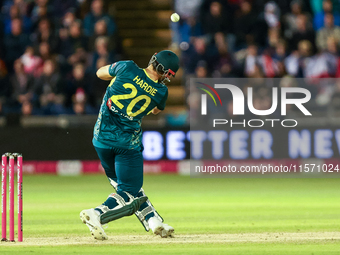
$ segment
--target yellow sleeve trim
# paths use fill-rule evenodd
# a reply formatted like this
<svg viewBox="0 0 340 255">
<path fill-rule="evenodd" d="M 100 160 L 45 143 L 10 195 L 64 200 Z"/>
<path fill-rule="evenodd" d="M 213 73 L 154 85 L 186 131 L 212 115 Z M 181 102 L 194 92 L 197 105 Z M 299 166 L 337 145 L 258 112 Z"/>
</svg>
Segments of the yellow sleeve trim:
<svg viewBox="0 0 340 255">
<path fill-rule="evenodd" d="M 111 87 L 116 79 L 116 77 L 114 77 L 110 82 L 108 86 L 109 87 Z"/>
</svg>

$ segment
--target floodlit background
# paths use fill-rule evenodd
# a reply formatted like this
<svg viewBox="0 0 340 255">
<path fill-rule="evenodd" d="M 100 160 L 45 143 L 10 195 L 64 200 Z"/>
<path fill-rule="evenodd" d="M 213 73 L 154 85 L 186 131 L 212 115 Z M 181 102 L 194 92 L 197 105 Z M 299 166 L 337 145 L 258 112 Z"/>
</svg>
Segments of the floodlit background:
<svg viewBox="0 0 340 255">
<path fill-rule="evenodd" d="M 339 170 L 332 174 L 301 172 L 287 178 L 239 178 L 190 178 L 190 123 L 200 126 L 201 93 L 191 89 L 190 78 L 244 78 L 255 81 L 253 97 L 254 107 L 260 111 L 271 107 L 272 88 L 299 87 L 302 80 L 312 97 L 307 106 L 314 116 L 304 116 L 294 107 L 287 109 L 287 118 L 298 118 L 299 126 L 292 131 L 272 128 L 265 126 L 256 134 L 253 129 L 229 128 L 223 158 L 225 162 L 240 166 L 266 164 L 298 164 L 340 165 L 340 69 L 340 2 L 335 0 L 116 0 L 0 0 L 0 153 L 19 152 L 23 154 L 24 166 L 24 241 L 23 245 L 0 243 L 0 254 L 30 251 L 54 254 L 76 253 L 80 254 L 119 251 L 126 253 L 203 254 L 337 254 L 340 240 L 339 227 Z M 103 202 L 112 189 L 107 181 L 91 141 L 93 129 L 108 82 L 99 80 L 95 75 L 96 69 L 120 60 L 132 60 L 142 68 L 146 67 L 152 55 L 164 49 L 170 49 L 180 56 L 180 69 L 168 87 L 169 97 L 164 112 L 156 116 L 147 115 L 143 121 L 145 191 L 166 222 L 175 227 L 176 238 L 165 240 L 154 237 L 145 232 L 134 216 L 110 223 L 107 232 L 110 239 L 106 242 L 95 242 L 77 216 L 81 210 L 94 207 Z M 270 138 L 276 153 L 262 153 L 263 138 L 255 139 L 260 132 Z M 220 109 L 225 118 L 233 119 L 233 101 L 229 96 Z M 208 159 L 214 157 L 212 146 L 207 139 L 204 147 Z M 170 15 L 175 11 L 182 17 L 178 23 L 170 22 Z M 265 83 L 262 78 L 280 78 L 281 83 Z M 202 157 L 194 157 L 202 165 L 207 164 Z M 229 152 L 241 150 L 242 157 Z M 214 106 L 212 101 L 208 101 L 208 107 Z"/>
<path fill-rule="evenodd" d="M 339 150 L 333 135 L 339 124 L 340 110 L 340 82 L 336 79 L 323 80 L 318 78 L 336 78 L 340 76 L 338 65 L 338 50 L 340 42 L 340 5 L 338 1 L 324 0 L 302 1 L 233 1 L 192 0 L 106 1 L 101 0 L 85 1 L 57 1 L 53 0 L 25 1 L 2 0 L 1 5 L 0 86 L 0 124 L 4 138 L 0 145 L 1 151 L 19 151 L 25 154 L 25 160 L 96 159 L 96 155 L 90 144 L 93 126 L 108 82 L 99 80 L 94 74 L 99 67 L 121 60 L 133 59 L 141 68 L 146 67 L 152 54 L 164 49 L 171 49 L 180 56 L 181 68 L 169 86 L 169 97 L 165 111 L 157 116 L 147 116 L 142 124 L 145 131 L 157 131 L 144 136 L 148 145 L 144 155 L 147 160 L 169 159 L 181 160 L 190 158 L 188 138 L 184 133 L 168 133 L 174 130 L 189 131 L 190 116 L 192 123 L 200 119 L 194 111 L 200 107 L 200 94 L 190 91 L 190 78 L 283 78 L 277 85 L 261 83 L 254 85 L 253 100 L 254 107 L 260 111 L 271 107 L 272 87 L 297 87 L 302 86 L 311 92 L 312 98 L 306 107 L 313 113 L 312 117 L 299 119 L 299 127 L 309 130 L 312 141 L 316 129 L 332 128 L 332 157 L 339 157 Z M 226 118 L 232 118 L 232 99 L 223 102 Z M 303 117 L 295 107 L 287 109 L 288 117 Z M 178 23 L 170 22 L 170 15 L 175 11 L 182 17 Z M 166 145 L 171 139 L 179 142 L 173 146 Z M 315 156 L 306 154 L 296 156 L 306 158 Z M 303 86 L 299 81 L 306 77 Z M 242 88 L 246 94 L 246 85 Z"/>
</svg>

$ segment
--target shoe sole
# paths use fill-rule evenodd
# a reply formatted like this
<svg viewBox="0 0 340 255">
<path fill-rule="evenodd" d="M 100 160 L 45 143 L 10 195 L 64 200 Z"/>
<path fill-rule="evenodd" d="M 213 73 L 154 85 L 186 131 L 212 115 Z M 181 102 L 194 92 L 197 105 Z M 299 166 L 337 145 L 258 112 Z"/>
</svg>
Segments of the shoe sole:
<svg viewBox="0 0 340 255">
<path fill-rule="evenodd" d="M 174 233 L 174 229 L 173 228 L 168 230 L 166 230 L 165 227 L 162 233 L 162 238 L 173 237 L 172 234 Z"/>
<path fill-rule="evenodd" d="M 163 238 L 172 237 L 173 232 L 174 234 L 174 229 L 171 229 L 167 230 L 162 226 L 160 226 L 156 228 L 154 232 L 155 235 L 158 235 L 162 237 Z"/>
<path fill-rule="evenodd" d="M 91 233 L 94 238 L 98 240 L 107 240 L 108 238 L 104 232 L 103 234 L 103 230 L 102 230 L 98 227 L 93 225 L 89 222 L 90 218 L 90 216 L 84 211 L 82 211 L 80 215 L 80 218 L 84 224 L 85 224 L 92 227 Z"/>
<path fill-rule="evenodd" d="M 160 226 L 159 226 L 154 230 L 154 234 L 156 235 L 160 235 L 159 236 L 163 237 L 162 234 L 162 233 L 164 229 L 164 227 Z"/>
</svg>

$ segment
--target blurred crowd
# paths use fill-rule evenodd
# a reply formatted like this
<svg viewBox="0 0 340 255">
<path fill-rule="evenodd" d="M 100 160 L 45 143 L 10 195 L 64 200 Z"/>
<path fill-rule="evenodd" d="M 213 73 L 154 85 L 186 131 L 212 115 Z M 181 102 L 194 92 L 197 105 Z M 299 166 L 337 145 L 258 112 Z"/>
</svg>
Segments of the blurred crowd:
<svg viewBox="0 0 340 255">
<path fill-rule="evenodd" d="M 305 78 L 313 80 L 307 87 L 311 92 L 314 108 L 327 110 L 329 105 L 340 111 L 340 83 L 335 79 L 330 82 L 320 82 L 319 78 L 340 78 L 339 48 L 340 44 L 340 0 L 173 0 L 175 11 L 182 17 L 178 23 L 171 22 L 172 36 L 171 48 L 180 53 L 184 82 L 188 84 L 189 78 L 231 77 L 250 78 L 284 78 L 285 82 L 280 82 L 278 86 L 297 86 L 296 78 Z M 0 0 L 1 11 L 0 16 L 0 69 L 0 116 L 15 112 L 25 115 L 40 114 L 45 115 L 68 114 L 97 114 L 107 83 L 96 78 L 95 73 L 99 67 L 122 59 L 122 49 L 114 17 L 108 13 L 110 1 L 98 0 Z M 271 86 L 259 82 L 253 93 L 254 100 L 257 109 L 269 109 L 271 101 Z M 190 109 L 197 107 L 199 97 L 188 89 L 186 101 Z M 170 116 L 170 122 L 181 125 L 187 121 L 188 111 L 181 115 Z M 231 101 L 227 107 L 233 106 Z"/>
<path fill-rule="evenodd" d="M 84 0 L 69 0 L 65 1 L 51 0 L 0 0 L 1 13 L 0 22 L 0 115 L 11 113 L 19 113 L 24 115 L 39 114 L 45 115 L 56 114 L 86 114 L 97 113 L 103 96 L 108 83 L 95 78 L 95 73 L 98 67 L 120 60 L 121 56 L 120 40 L 117 35 L 117 27 L 113 17 L 107 13 L 108 8 L 103 0 L 88 1 Z"/>
<path fill-rule="evenodd" d="M 321 108 L 326 105 L 332 105 L 340 109 L 340 84 L 335 79 L 331 82 L 321 82 L 320 78 L 340 78 L 339 48 L 340 44 L 340 0 L 278 0 L 274 1 L 258 0 L 174 0 L 175 11 L 181 16 L 180 22 L 171 24 L 173 33 L 172 40 L 172 47 L 181 50 L 182 64 L 186 78 L 208 78 L 212 77 L 221 78 L 227 77 L 254 78 L 285 78 L 284 86 L 296 86 L 297 82 L 292 81 L 297 78 L 306 78 L 311 81 L 307 87 L 311 92 L 315 108 Z M 261 84 L 254 88 L 253 97 L 256 102 L 256 108 L 260 110 L 270 109 L 271 95 L 271 86 Z M 195 107 L 199 98 L 195 93 L 188 93 L 187 103 L 191 107 Z M 233 110 L 227 109 L 227 113 Z"/>
</svg>

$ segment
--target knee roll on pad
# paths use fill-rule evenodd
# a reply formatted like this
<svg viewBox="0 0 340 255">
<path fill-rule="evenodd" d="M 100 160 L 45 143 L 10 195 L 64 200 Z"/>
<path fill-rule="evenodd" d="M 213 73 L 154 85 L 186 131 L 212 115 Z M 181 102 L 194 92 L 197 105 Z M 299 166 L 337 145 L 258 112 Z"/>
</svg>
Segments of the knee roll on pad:
<svg viewBox="0 0 340 255">
<path fill-rule="evenodd" d="M 106 209 L 100 216 L 100 220 L 101 224 L 105 224 L 111 221 L 116 220 L 125 216 L 127 216 L 131 215 L 137 211 L 141 205 L 142 204 L 148 200 L 148 196 L 143 196 L 135 198 L 129 194 L 130 193 L 125 192 L 128 196 L 130 201 L 126 202 L 120 195 L 114 193 L 110 195 L 110 197 L 116 199 L 117 204 L 118 204 L 115 208 L 111 209 Z"/>
</svg>

